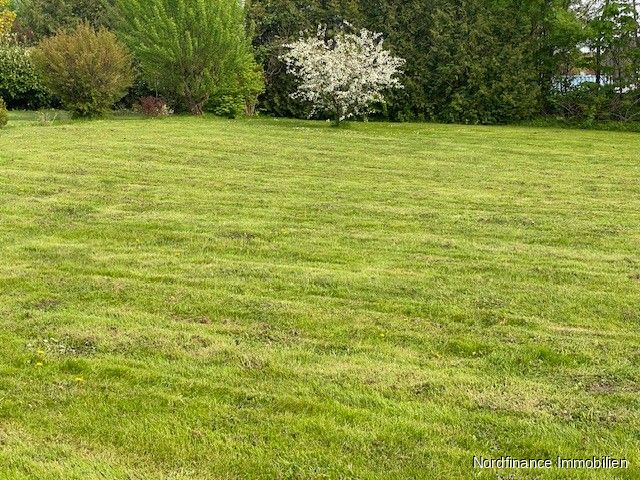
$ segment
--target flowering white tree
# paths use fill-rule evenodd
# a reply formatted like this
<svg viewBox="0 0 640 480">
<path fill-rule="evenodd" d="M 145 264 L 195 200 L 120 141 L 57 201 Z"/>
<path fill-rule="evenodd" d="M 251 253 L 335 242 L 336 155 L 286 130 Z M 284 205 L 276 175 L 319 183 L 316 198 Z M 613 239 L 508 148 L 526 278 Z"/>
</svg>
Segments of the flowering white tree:
<svg viewBox="0 0 640 480">
<path fill-rule="evenodd" d="M 327 38 L 326 26 L 319 26 L 316 37 L 302 38 L 294 43 L 284 45 L 290 50 L 281 57 L 286 63 L 288 73 L 295 75 L 300 81 L 297 91 L 291 96 L 310 102 L 313 106 L 312 114 L 322 112 L 329 113 L 337 124 L 341 121 L 353 116 L 369 113 L 374 103 L 384 102 L 384 92 L 390 89 L 403 87 L 396 75 L 403 73 L 400 69 L 406 60 L 394 56 L 384 48 L 382 34 L 362 29 L 359 33 L 353 34 L 341 30 L 332 38 Z"/>
</svg>

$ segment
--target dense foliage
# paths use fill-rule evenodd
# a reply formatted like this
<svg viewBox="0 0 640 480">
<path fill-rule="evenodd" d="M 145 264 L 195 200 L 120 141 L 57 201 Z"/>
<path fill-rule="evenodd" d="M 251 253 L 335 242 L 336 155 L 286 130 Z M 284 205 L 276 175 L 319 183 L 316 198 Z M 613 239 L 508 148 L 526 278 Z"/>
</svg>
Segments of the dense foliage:
<svg viewBox="0 0 640 480">
<path fill-rule="evenodd" d="M 0 38 L 10 33 L 13 27 L 14 22 L 16 17 L 16 13 L 11 9 L 9 8 L 10 6 L 9 0 L 0 0 Z"/>
<path fill-rule="evenodd" d="M 248 8 L 248 23 L 255 32 L 254 45 L 266 72 L 266 91 L 261 100 L 263 110 L 279 115 L 305 115 L 309 112 L 302 103 L 290 97 L 296 88 L 295 79 L 288 75 L 282 61 L 283 45 L 297 38 L 300 31 L 312 32 L 321 23 L 337 26 L 344 20 L 383 33 L 393 53 L 407 60 L 402 81 L 405 88 L 392 94 L 382 114 L 394 120 L 424 119 L 476 123 L 504 123 L 547 113 L 557 114 L 557 84 L 581 68 L 591 68 L 596 61 L 602 76 L 614 70 L 627 72 L 616 77 L 627 86 L 638 84 L 638 29 L 637 8 L 633 9 L 633 0 L 594 2 L 581 2 L 564 0 L 348 0 L 341 2 L 328 2 L 320 0 L 254 0 Z M 591 45 L 595 54 L 585 54 L 580 48 Z"/>
<path fill-rule="evenodd" d="M 11 109 L 36 109 L 49 106 L 54 102 L 50 94 L 43 84 L 40 78 L 36 73 L 29 54 L 29 50 L 6 37 L 4 40 L 0 40 L 0 95 Z"/>
<path fill-rule="evenodd" d="M 71 33 L 61 32 L 42 41 L 33 53 L 33 60 L 45 84 L 61 101 L 64 107 L 79 116 L 87 116 L 98 115 L 110 109 L 117 101 L 123 97 L 133 82 L 131 58 L 125 47 L 121 44 L 113 33 L 102 28 L 97 31 L 87 24 L 81 24 Z"/>
<path fill-rule="evenodd" d="M 131 108 L 141 97 L 163 97 L 171 108 L 198 114 L 207 111 L 231 117 L 260 110 L 274 115 L 305 117 L 313 113 L 312 102 L 293 94 L 300 91 L 301 79 L 285 65 L 286 46 L 315 33 L 319 25 L 328 25 L 324 40 L 328 46 L 346 21 L 353 25 L 354 32 L 363 29 L 382 33 L 391 56 L 406 59 L 399 81 L 404 87 L 386 93 L 384 102 L 376 104 L 376 116 L 393 120 L 429 120 L 466 123 L 507 123 L 542 116 L 592 123 L 602 121 L 637 121 L 640 116 L 640 0 L 169 0 L 0 0 L 0 37 L 11 29 L 23 48 L 1 51 L 0 91 L 11 108 L 36 108 L 47 103 L 36 76 L 29 70 L 28 47 L 61 31 L 71 31 L 82 23 L 116 32 L 132 51 L 137 74 L 135 84 L 117 106 Z"/>
<path fill-rule="evenodd" d="M 135 107 L 138 112 L 150 117 L 162 117 L 170 115 L 171 111 L 163 98 L 155 96 L 144 96 L 139 99 Z"/>
<path fill-rule="evenodd" d="M 250 41 L 245 33 L 243 8 L 234 0 L 117 0 L 120 13 L 118 29 L 123 40 L 127 43 L 139 62 L 144 79 L 163 96 L 179 109 L 201 114 L 209 100 L 217 94 L 231 92 L 239 95 L 240 85 L 250 72 L 255 71 L 256 67 L 250 47 Z"/>
<path fill-rule="evenodd" d="M 259 96 L 264 90 L 264 74 L 261 66 L 257 64 L 248 40 L 246 40 L 234 68 L 228 75 L 225 80 L 214 88 L 210 99 L 205 106 L 206 110 L 221 116 L 232 118 L 242 115 L 255 115 Z"/>
<path fill-rule="evenodd" d="M 17 31 L 26 43 L 35 43 L 62 30 L 72 30 L 81 23 L 87 23 L 95 28 L 111 26 L 112 20 L 112 13 L 110 8 L 113 0 L 21 0 L 17 3 L 18 17 Z"/>
<path fill-rule="evenodd" d="M 587 83 L 571 89 L 565 92 L 556 92 L 550 99 L 553 113 L 558 117 L 580 122 L 584 126 L 590 127 L 600 122 L 640 122 L 640 90 L 635 90 L 622 93 L 617 92 L 615 87 L 611 85 L 599 86 L 594 83 Z"/>
</svg>

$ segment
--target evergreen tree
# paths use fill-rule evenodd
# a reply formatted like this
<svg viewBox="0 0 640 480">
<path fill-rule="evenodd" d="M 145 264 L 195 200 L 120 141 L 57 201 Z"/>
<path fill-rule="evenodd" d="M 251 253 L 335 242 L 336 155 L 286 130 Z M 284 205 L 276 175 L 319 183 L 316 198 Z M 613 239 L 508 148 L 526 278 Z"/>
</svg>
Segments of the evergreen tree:
<svg viewBox="0 0 640 480">
<path fill-rule="evenodd" d="M 250 12 L 256 35 L 254 42 L 267 74 L 267 90 L 263 98 L 263 108 L 277 114 L 300 115 L 305 112 L 288 96 L 296 89 L 293 80 L 285 75 L 283 66 L 278 60 L 282 46 L 298 36 L 301 30 L 313 31 L 319 23 L 336 24 L 346 19 L 357 28 L 363 27 L 382 32 L 393 54 L 407 59 L 403 81 L 405 88 L 390 95 L 383 114 L 395 120 L 428 119 L 481 123 L 504 122 L 529 117 L 539 111 L 541 86 L 539 60 L 532 54 L 541 50 L 539 24 L 541 15 L 536 9 L 550 9 L 555 6 L 539 0 L 516 1 L 512 0 L 356 0 L 343 1 L 254 0 Z M 545 82 L 549 90 L 552 83 L 549 78 Z"/>
</svg>

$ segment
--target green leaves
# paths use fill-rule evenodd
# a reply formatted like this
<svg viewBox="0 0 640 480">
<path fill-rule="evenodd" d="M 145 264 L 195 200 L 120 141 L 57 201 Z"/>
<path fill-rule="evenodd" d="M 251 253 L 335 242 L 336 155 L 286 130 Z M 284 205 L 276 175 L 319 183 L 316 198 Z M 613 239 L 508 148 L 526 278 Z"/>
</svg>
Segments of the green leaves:
<svg viewBox="0 0 640 480">
<path fill-rule="evenodd" d="M 103 26 L 109 27 L 112 22 L 112 12 L 113 0 L 19 0 L 18 5 L 18 12 L 19 22 L 23 31 L 36 42 L 48 36 L 54 35 L 59 29 L 68 30 L 74 29 L 81 22 L 86 22 L 95 28 Z"/>
<path fill-rule="evenodd" d="M 640 28 L 637 10 L 638 6 L 628 0 L 607 0 L 595 14 L 589 24 L 589 44 L 594 52 L 589 66 L 593 68 L 598 78 L 602 77 L 622 90 L 636 86 L 640 83 Z"/>
<path fill-rule="evenodd" d="M 383 33 L 394 55 L 407 59 L 402 91 L 391 92 L 379 115 L 396 120 L 431 120 L 468 123 L 502 123 L 516 121 L 550 111 L 559 77 L 571 74 L 588 59 L 598 60 L 601 72 L 620 65 L 626 85 L 639 84 L 640 54 L 638 16 L 630 6 L 634 0 L 607 0 L 607 10 L 614 19 L 604 31 L 610 38 L 605 55 L 586 55 L 581 50 L 590 32 L 585 27 L 587 14 L 576 12 L 574 2 L 561 0 L 345 0 L 341 2 L 285 0 L 253 0 L 249 10 L 249 22 L 255 29 L 255 45 L 259 60 L 265 68 L 267 87 L 263 107 L 278 115 L 306 116 L 308 112 L 290 95 L 297 86 L 284 75 L 284 65 L 278 59 L 282 54 L 281 44 L 295 41 L 300 31 L 313 32 L 319 24 L 335 25 L 346 19 L 358 29 L 364 27 Z"/>
<path fill-rule="evenodd" d="M 35 109 L 49 106 L 52 102 L 51 95 L 43 85 L 41 80 L 34 69 L 27 49 L 13 43 L 0 41 L 0 95 L 6 102 L 10 108 Z"/>
<path fill-rule="evenodd" d="M 114 103 L 123 97 L 133 82 L 132 59 L 125 47 L 119 42 L 114 34 L 103 28 L 97 31 L 87 24 L 82 24 L 71 33 L 60 32 L 56 36 L 44 39 L 33 53 L 34 64 L 48 88 L 62 101 L 64 107 L 79 116 L 88 116 L 99 115 L 110 109 Z"/>
<path fill-rule="evenodd" d="M 162 95 L 180 110 L 201 114 L 209 100 L 217 91 L 235 89 L 234 94 L 241 94 L 240 89 L 241 80 L 246 77 L 246 72 L 255 69 L 250 43 L 244 31 L 244 16 L 243 9 L 236 0 L 149 0 L 142 2 L 138 0 L 118 0 L 118 30 L 121 37 L 129 46 L 140 63 L 143 75 L 149 84 L 155 86 Z"/>
</svg>

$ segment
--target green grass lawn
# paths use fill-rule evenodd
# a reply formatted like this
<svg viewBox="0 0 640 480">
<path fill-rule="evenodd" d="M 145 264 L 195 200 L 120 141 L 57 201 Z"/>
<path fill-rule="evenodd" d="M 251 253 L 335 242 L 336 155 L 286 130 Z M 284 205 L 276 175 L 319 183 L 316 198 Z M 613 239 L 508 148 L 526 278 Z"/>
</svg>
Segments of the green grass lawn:
<svg viewBox="0 0 640 480">
<path fill-rule="evenodd" d="M 368 123 L 335 130 L 323 122 L 260 119 L 230 121 L 212 118 L 116 119 L 41 125 L 22 113 L 0 135 L 0 479 L 509 479 L 587 479 L 640 478 L 640 138 L 639 134 L 527 128 Z M 534 458 L 610 456 L 630 461 L 628 470 L 472 470 L 472 456 Z"/>
</svg>

